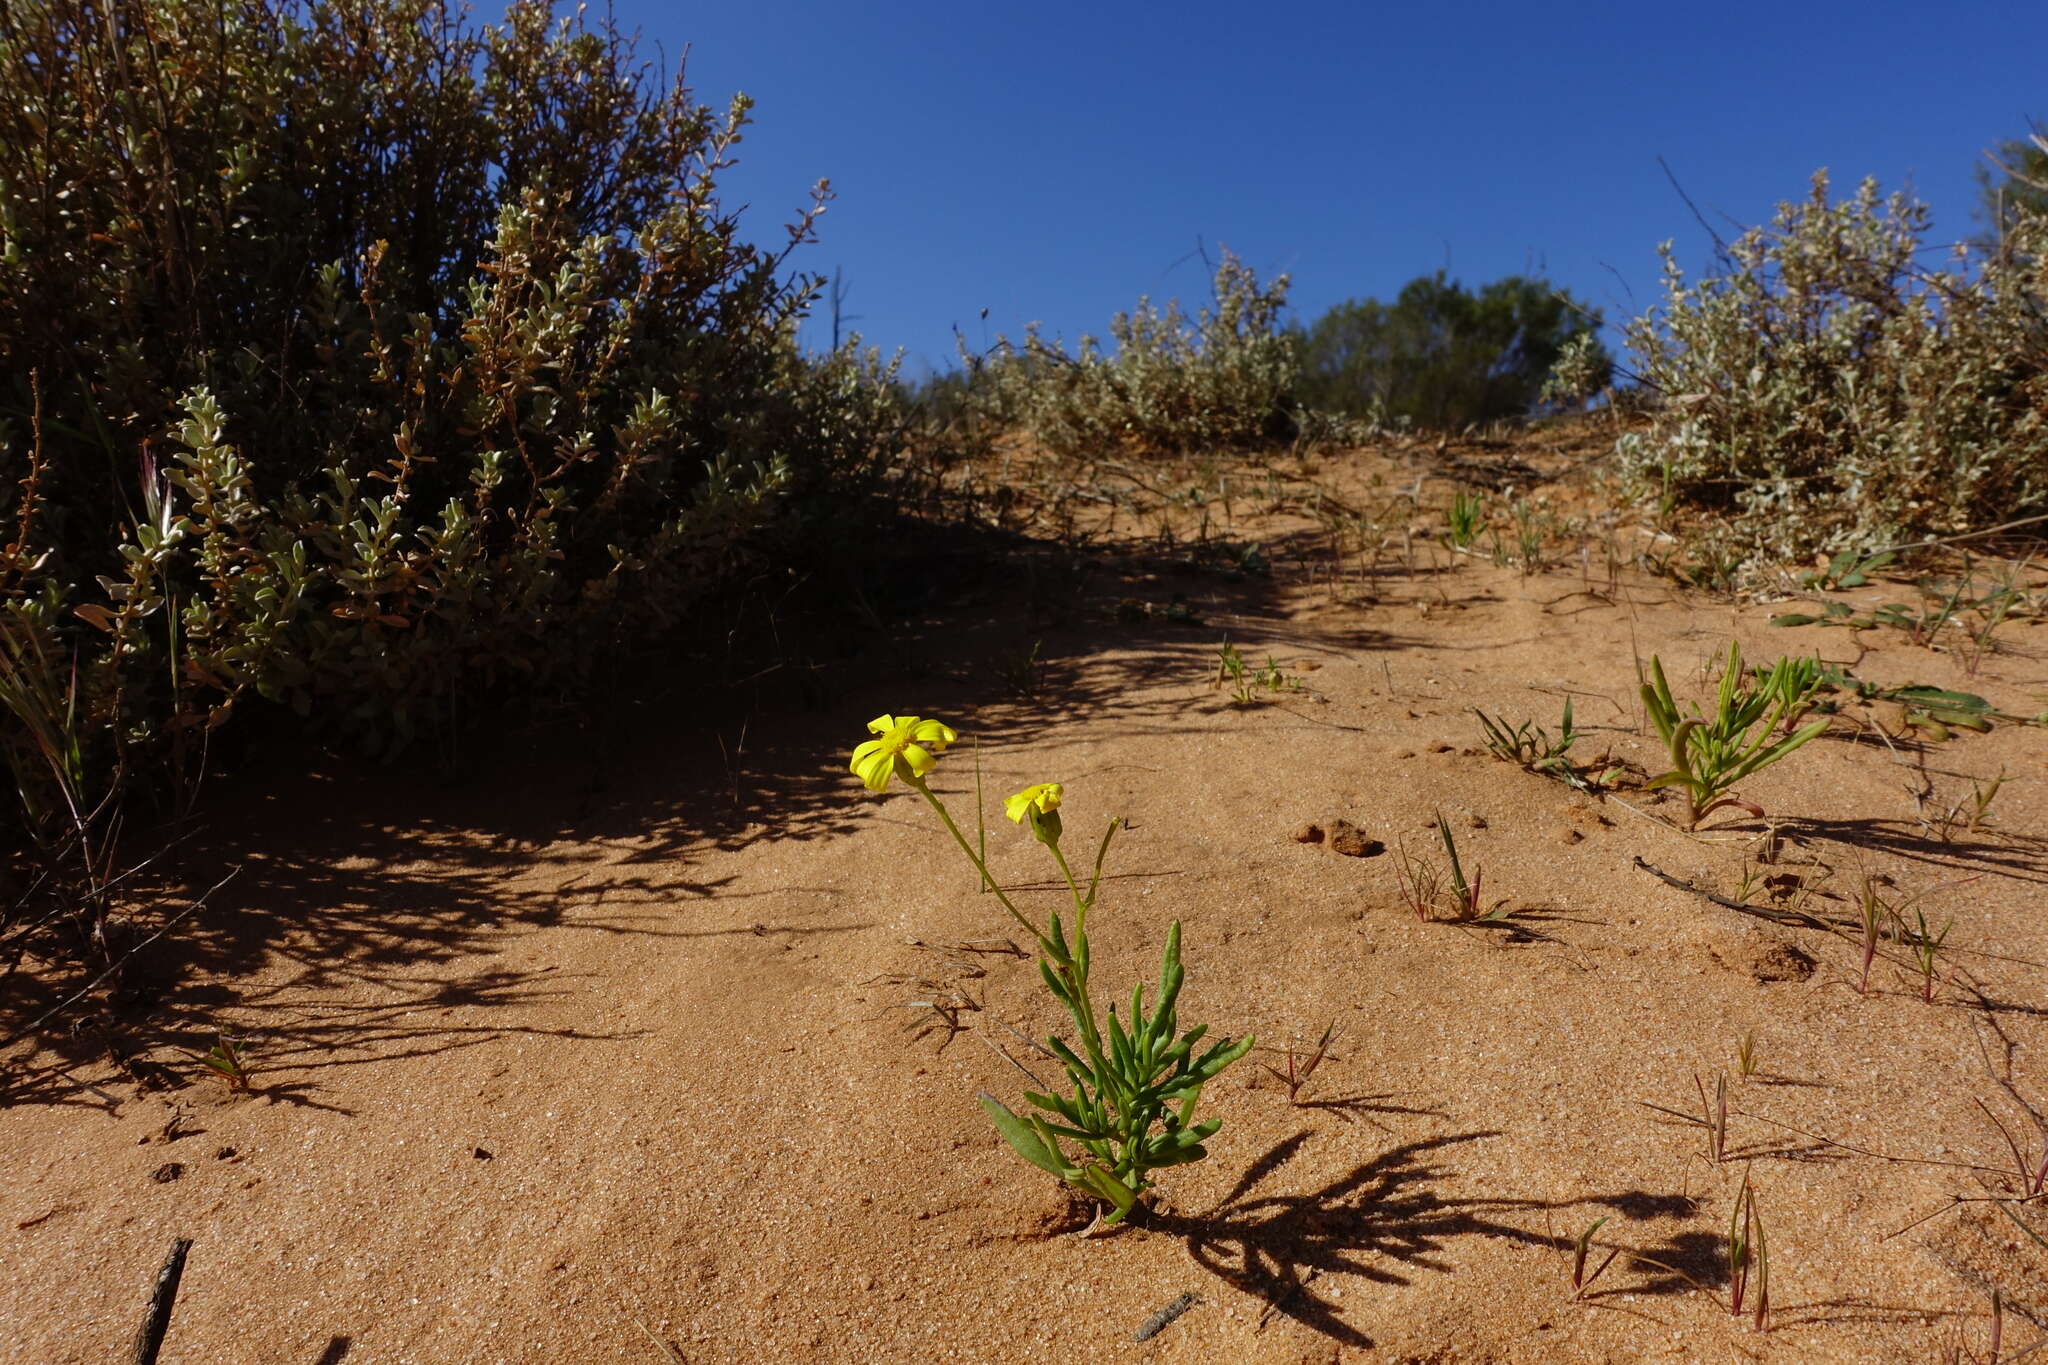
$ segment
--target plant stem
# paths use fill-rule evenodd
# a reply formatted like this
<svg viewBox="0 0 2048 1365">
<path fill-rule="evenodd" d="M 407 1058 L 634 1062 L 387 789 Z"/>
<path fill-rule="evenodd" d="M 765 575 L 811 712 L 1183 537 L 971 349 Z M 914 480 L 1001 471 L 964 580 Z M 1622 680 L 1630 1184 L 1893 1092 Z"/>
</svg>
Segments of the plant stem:
<svg viewBox="0 0 2048 1365">
<path fill-rule="evenodd" d="M 996 883 L 983 859 L 968 842 L 944 805 L 921 778 L 906 775 L 904 780 L 922 795 L 938 814 L 948 831 L 979 872 L 987 889 L 997 895 L 1000 902 L 1026 932 L 1033 937 L 1052 960 L 1061 962 L 1062 956 L 1046 936 L 1021 914 L 1005 893 Z"/>
</svg>

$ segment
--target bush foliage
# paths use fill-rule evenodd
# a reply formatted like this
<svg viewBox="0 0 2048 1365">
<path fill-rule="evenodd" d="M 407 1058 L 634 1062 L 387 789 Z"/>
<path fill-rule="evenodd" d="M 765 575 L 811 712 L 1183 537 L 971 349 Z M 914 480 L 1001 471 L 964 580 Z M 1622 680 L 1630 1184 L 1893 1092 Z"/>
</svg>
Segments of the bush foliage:
<svg viewBox="0 0 2048 1365">
<path fill-rule="evenodd" d="M 1963 246 L 1948 269 L 1926 269 L 1918 262 L 1930 216 L 1924 206 L 1865 181 L 1848 200 L 1833 201 L 1823 172 L 1804 201 L 1781 205 L 1771 225 L 1750 230 L 1728 244 L 1724 272 L 1690 283 L 1664 246 L 1664 302 L 1630 323 L 1625 332 L 1642 378 L 1662 395 L 1648 428 L 1620 440 L 1618 458 L 1630 476 L 1728 518 L 1756 555 L 1783 558 L 1824 549 L 1867 548 L 1989 527 L 2048 510 L 2048 217 L 2015 217 L 1999 250 L 1977 259 Z"/>
<path fill-rule="evenodd" d="M 1106 351 L 1095 336 L 1083 336 L 1076 355 L 1029 328 L 1021 346 L 1000 337 L 989 358 L 963 356 L 981 412 L 1000 423 L 1027 431 L 1048 450 L 1068 456 L 1122 451 L 1173 455 L 1250 446 L 1291 435 L 1297 368 L 1293 346 L 1279 326 L 1290 281 L 1284 274 L 1267 284 L 1226 249 L 1214 274 L 1214 303 L 1191 322 L 1175 299 L 1163 312 L 1143 297 L 1135 311 L 1115 316 L 1110 329 L 1114 348 Z"/>
<path fill-rule="evenodd" d="M 493 25 L 439 0 L 21 0 L 0 10 L 0 694 L 0 737 L 39 840 L 63 839 L 125 784 L 190 758 L 205 734 L 260 697 L 385 752 L 503 682 L 572 678 L 608 650 L 674 624 L 764 533 L 784 525 L 829 484 L 838 494 L 886 458 L 897 427 L 892 368 L 850 347 L 819 360 L 799 353 L 794 333 L 818 282 L 786 268 L 826 201 L 825 185 L 768 249 L 746 242 L 716 188 L 749 116 L 744 96 L 716 111 L 649 69 L 615 33 L 519 0 Z"/>
</svg>

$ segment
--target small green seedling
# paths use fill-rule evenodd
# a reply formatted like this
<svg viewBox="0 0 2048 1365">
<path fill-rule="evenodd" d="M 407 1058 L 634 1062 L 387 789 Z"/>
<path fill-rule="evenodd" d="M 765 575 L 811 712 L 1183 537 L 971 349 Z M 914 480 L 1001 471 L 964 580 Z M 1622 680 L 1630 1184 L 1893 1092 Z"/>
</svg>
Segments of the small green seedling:
<svg viewBox="0 0 2048 1365">
<path fill-rule="evenodd" d="M 1922 997 L 1924 1002 L 1933 1004 L 1939 954 L 1954 924 L 1952 920 L 1944 924 L 1938 933 L 1931 930 L 1923 910 L 1915 909 L 1915 923 L 1908 925 L 1902 914 L 1894 912 L 1894 936 L 1907 947 L 1922 981 Z"/>
<path fill-rule="evenodd" d="M 1754 684 L 1743 668 L 1738 643 L 1730 643 L 1713 717 L 1682 714 L 1672 696 L 1659 657 L 1652 656 L 1649 678 L 1640 689 L 1645 708 L 1669 752 L 1673 768 L 1649 781 L 1650 789 L 1677 785 L 1687 795 L 1687 828 L 1694 828 L 1711 812 L 1725 806 L 1739 807 L 1761 818 L 1764 809 L 1730 794 L 1736 783 L 1785 757 L 1825 731 L 1829 721 L 1822 719 L 1774 740 L 1774 733 L 1788 714 L 1809 703 L 1818 675 L 1808 676 L 1807 661 L 1782 658 Z"/>
<path fill-rule="evenodd" d="M 2002 767 L 1998 775 L 1987 782 L 1971 779 L 1971 794 L 1955 802 L 1938 815 L 1933 825 L 1935 833 L 1945 843 L 1951 842 L 1958 828 L 1973 834 L 1990 823 L 1990 808 L 2005 780 L 2005 772 Z"/>
<path fill-rule="evenodd" d="M 1707 1139 L 1707 1159 L 1711 1165 L 1720 1166 L 1728 1156 L 1728 1116 L 1726 1074 L 1717 1076 L 1715 1098 L 1710 1103 L 1702 1079 L 1694 1072 L 1695 1087 L 1700 1101 L 1699 1113 L 1689 1113 L 1646 1101 L 1637 1101 L 1641 1106 L 1678 1120 L 1687 1125 L 1703 1129 Z"/>
<path fill-rule="evenodd" d="M 1220 686 L 1227 681 L 1231 684 L 1233 701 L 1240 705 L 1248 705 L 1254 698 L 1253 685 L 1248 678 L 1247 669 L 1241 655 L 1234 645 L 1225 639 L 1220 648 L 1218 671 L 1212 687 Z"/>
<path fill-rule="evenodd" d="M 1227 640 L 1220 647 L 1218 669 L 1211 687 L 1220 687 L 1226 682 L 1231 683 L 1231 695 L 1234 705 L 1249 705 L 1256 701 L 1260 691 L 1275 692 L 1295 690 L 1301 686 L 1300 680 L 1286 673 L 1269 653 L 1263 667 L 1256 669 L 1249 667 L 1236 647 Z"/>
<path fill-rule="evenodd" d="M 1436 820 L 1438 831 L 1450 864 L 1451 884 L 1457 918 L 1471 920 L 1485 918 L 1481 910 L 1480 892 L 1483 881 L 1483 868 L 1476 867 L 1469 884 L 1463 870 L 1455 839 L 1445 818 L 1439 811 Z"/>
<path fill-rule="evenodd" d="M 198 1058 L 200 1063 L 219 1075 L 226 1083 L 230 1093 L 245 1094 L 250 1092 L 253 1071 L 245 1046 L 241 1041 L 221 1032 L 215 1045 Z"/>
<path fill-rule="evenodd" d="M 1446 539 L 1452 548 L 1460 551 L 1468 549 L 1476 540 L 1485 522 L 1484 500 L 1479 496 L 1461 489 L 1456 492 L 1446 510 Z"/>
<path fill-rule="evenodd" d="M 998 658 L 993 666 L 998 678 L 1015 695 L 1028 699 L 1037 696 L 1043 677 L 1044 662 L 1041 656 L 1042 644 L 1041 640 L 1033 642 L 1028 652 L 1014 651 Z"/>
<path fill-rule="evenodd" d="M 1571 785 L 1583 788 L 1586 784 L 1573 768 L 1567 756 L 1578 736 L 1574 729 L 1571 700 L 1564 703 L 1560 730 L 1555 738 L 1531 719 L 1512 726 L 1503 718 L 1491 717 L 1476 708 L 1473 712 L 1482 725 L 1488 750 L 1496 757 L 1540 774 L 1557 778 Z"/>
<path fill-rule="evenodd" d="M 1727 1153 L 1728 1113 L 1726 1074 L 1718 1075 L 1714 1102 L 1710 1106 L 1702 1080 L 1695 1074 L 1695 1082 L 1700 1098 L 1704 1123 L 1707 1131 L 1710 1163 L 1718 1166 L 1725 1160 Z"/>
<path fill-rule="evenodd" d="M 1867 556 L 1860 551 L 1852 549 L 1840 552 L 1831 558 L 1825 569 L 1799 574 L 1800 585 L 1817 590 L 1845 589 L 1865 586 L 1870 574 L 1892 563 L 1897 556 L 1890 551 Z"/>
<path fill-rule="evenodd" d="M 1581 1297 L 1586 1289 L 1590 1287 L 1621 1253 L 1619 1248 L 1610 1249 L 1606 1258 L 1588 1274 L 1586 1270 L 1593 1237 L 1608 1218 L 1604 1216 L 1593 1221 L 1575 1240 L 1571 1282 L 1574 1300 Z"/>
</svg>

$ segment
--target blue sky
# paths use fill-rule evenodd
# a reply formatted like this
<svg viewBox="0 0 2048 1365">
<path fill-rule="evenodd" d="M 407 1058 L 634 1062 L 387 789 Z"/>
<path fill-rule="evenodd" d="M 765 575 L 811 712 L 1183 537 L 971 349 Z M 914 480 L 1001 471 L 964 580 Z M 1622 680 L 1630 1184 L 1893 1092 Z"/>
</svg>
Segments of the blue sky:
<svg viewBox="0 0 2048 1365">
<path fill-rule="evenodd" d="M 1773 6 L 1184 4 L 1178 6 L 758 3 L 691 6 L 616 0 L 617 19 L 675 60 L 687 44 L 689 84 L 714 104 L 743 89 L 759 102 L 726 202 L 750 204 L 751 236 L 765 243 L 820 175 L 839 193 L 804 264 L 846 275 L 848 309 L 869 339 L 933 366 L 950 364 L 954 323 L 975 343 L 1033 320 L 1072 340 L 1145 294 L 1203 300 L 1208 288 L 1195 246 L 1227 244 L 1262 273 L 1291 272 L 1296 313 L 1311 318 L 1342 298 L 1393 295 L 1408 278 L 1443 267 L 1469 284 L 1534 269 L 1617 318 L 1653 299 L 1658 241 L 1673 237 L 1688 264 L 1704 263 L 1708 240 L 1657 165 L 1661 155 L 1709 218 L 1757 222 L 1825 165 L 1844 190 L 1866 174 L 1913 190 L 1934 208 L 1937 237 L 1969 235 L 1982 150 L 2048 113 L 2039 57 L 2048 47 L 2048 5 L 1777 4 Z"/>
</svg>

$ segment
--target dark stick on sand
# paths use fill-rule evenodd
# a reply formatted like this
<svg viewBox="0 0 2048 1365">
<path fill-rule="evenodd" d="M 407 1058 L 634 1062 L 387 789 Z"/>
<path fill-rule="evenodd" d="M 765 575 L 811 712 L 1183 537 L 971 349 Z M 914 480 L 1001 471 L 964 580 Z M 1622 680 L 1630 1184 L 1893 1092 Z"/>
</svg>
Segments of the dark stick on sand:
<svg viewBox="0 0 2048 1365">
<path fill-rule="evenodd" d="M 132 1365 L 155 1365 L 169 1325 L 191 1239 L 181 1237 L 173 1240 L 168 1254 L 157 1275 L 147 1314 L 136 1336 L 132 1356 Z"/>
</svg>

